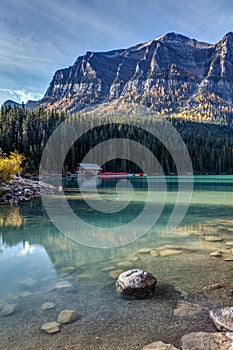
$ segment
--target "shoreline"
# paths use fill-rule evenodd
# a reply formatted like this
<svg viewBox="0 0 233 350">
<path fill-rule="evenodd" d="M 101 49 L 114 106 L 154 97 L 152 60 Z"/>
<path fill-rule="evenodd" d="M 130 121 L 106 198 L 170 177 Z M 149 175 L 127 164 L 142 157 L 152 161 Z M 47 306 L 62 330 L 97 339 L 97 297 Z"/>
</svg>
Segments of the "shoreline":
<svg viewBox="0 0 233 350">
<path fill-rule="evenodd" d="M 0 184 L 0 204 L 2 205 L 4 204 L 17 205 L 22 202 L 26 202 L 32 199 L 41 197 L 41 193 L 45 194 L 53 194 L 57 191 L 56 187 L 41 181 L 37 180 L 33 180 L 19 176 L 15 176 L 8 184 L 4 183 Z"/>
</svg>

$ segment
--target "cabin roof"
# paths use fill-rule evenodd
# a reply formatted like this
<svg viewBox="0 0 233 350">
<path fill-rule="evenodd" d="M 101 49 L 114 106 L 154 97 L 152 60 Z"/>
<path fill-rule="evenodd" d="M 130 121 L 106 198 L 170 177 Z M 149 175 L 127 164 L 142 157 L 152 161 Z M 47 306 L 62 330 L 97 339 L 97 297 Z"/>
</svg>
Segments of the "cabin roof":
<svg viewBox="0 0 233 350">
<path fill-rule="evenodd" d="M 79 163 L 79 166 L 85 170 L 102 170 L 102 168 L 97 164 L 83 163 Z"/>
</svg>

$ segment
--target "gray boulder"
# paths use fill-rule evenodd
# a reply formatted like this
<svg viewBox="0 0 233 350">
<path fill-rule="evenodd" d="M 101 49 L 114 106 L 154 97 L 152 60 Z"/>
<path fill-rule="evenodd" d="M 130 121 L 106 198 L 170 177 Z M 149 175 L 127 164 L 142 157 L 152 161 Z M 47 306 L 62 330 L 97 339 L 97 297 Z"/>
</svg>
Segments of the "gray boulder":
<svg viewBox="0 0 233 350">
<path fill-rule="evenodd" d="M 125 297 L 140 298 L 145 298 L 151 296 L 156 288 L 157 280 L 152 274 L 139 269 L 134 269 L 121 273 L 119 276 L 116 284 L 116 288 L 117 294 L 118 294 Z"/>
<path fill-rule="evenodd" d="M 222 333 L 211 333 L 199 332 L 195 332 L 186 335 L 181 338 L 182 348 L 182 350 L 230 350 L 231 344 L 232 346 L 232 341 L 228 338 Z"/>
<path fill-rule="evenodd" d="M 13 314 L 15 312 L 17 305 L 15 304 L 2 303 L 1 305 L 0 303 L 0 316 L 9 316 Z"/>
<path fill-rule="evenodd" d="M 54 303 L 50 302 L 46 302 L 41 305 L 41 310 L 45 311 L 46 310 L 54 309 L 56 305 Z"/>
<path fill-rule="evenodd" d="M 76 320 L 77 319 L 77 315 L 75 311 L 74 310 L 70 310 L 64 309 L 66 310 L 62 310 L 59 314 L 58 317 L 57 322 L 61 324 L 70 323 Z"/>
<path fill-rule="evenodd" d="M 217 329 L 221 331 L 225 331 L 227 330 L 233 332 L 233 307 L 226 307 L 224 308 L 220 308 L 213 310 L 210 311 L 210 317 Z"/>
<path fill-rule="evenodd" d="M 56 333 L 60 331 L 60 324 L 56 322 L 48 322 L 44 324 L 41 328 L 41 330 L 47 333 L 51 334 Z"/>
</svg>

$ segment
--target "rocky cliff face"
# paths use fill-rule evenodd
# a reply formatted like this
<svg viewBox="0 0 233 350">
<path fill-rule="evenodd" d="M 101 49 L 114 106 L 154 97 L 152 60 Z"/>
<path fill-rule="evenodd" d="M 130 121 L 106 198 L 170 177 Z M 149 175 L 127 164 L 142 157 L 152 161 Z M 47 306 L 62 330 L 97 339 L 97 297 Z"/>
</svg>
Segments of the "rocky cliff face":
<svg viewBox="0 0 233 350">
<path fill-rule="evenodd" d="M 44 97 L 40 102 L 40 107 L 51 108 L 72 112 L 79 111 L 104 103 L 109 103 L 119 99 L 125 102 L 138 103 L 161 113 L 177 112 L 193 108 L 197 108 L 200 102 L 207 101 L 215 107 L 219 104 L 231 109 L 233 102 L 233 33 L 226 34 L 221 41 L 214 45 L 203 43 L 175 33 L 170 33 L 150 41 L 127 49 L 96 53 L 88 52 L 83 56 L 79 57 L 72 67 L 58 70 L 55 74 Z"/>
<path fill-rule="evenodd" d="M 200 91 L 211 92 L 215 93 L 221 97 L 231 105 L 233 101 L 233 33 L 227 33 L 220 42 L 215 45 L 214 50 L 214 55 L 212 59 L 208 68 L 208 72 L 206 76 L 204 76 L 202 81 L 200 85 Z"/>
</svg>

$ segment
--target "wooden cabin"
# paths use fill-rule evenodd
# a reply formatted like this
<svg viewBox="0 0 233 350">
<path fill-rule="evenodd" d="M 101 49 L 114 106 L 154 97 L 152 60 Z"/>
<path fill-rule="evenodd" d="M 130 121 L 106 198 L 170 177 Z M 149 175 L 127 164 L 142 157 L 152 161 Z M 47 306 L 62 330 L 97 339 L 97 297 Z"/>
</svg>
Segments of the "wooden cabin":
<svg viewBox="0 0 233 350">
<path fill-rule="evenodd" d="M 93 176 L 99 175 L 102 170 L 102 169 L 98 164 L 80 163 L 77 170 L 80 175 Z"/>
</svg>

